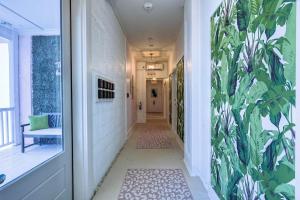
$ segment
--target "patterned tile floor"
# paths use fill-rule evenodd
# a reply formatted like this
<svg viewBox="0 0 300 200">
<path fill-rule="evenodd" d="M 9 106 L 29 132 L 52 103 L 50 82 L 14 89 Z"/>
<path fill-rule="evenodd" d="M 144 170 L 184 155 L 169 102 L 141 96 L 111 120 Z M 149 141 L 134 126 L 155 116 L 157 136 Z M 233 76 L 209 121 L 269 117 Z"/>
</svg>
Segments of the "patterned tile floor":
<svg viewBox="0 0 300 200">
<path fill-rule="evenodd" d="M 143 125 L 140 124 L 135 127 L 130 138 L 114 163 L 112 167 L 103 181 L 93 200 L 118 200 L 119 195 L 126 175 L 129 169 L 181 169 L 192 194 L 194 200 L 209 200 L 207 193 L 200 179 L 189 176 L 183 161 L 183 152 L 177 143 L 175 136 L 170 130 L 166 122 L 158 120 L 152 120 Z M 157 130 L 165 132 L 171 139 L 173 148 L 169 149 L 136 149 L 137 140 L 140 133 L 144 133 L 147 131 L 153 131 L 157 132 Z M 170 200 L 178 200 L 175 198 L 170 198 Z M 143 199 L 136 198 L 136 200 L 141 200 Z"/>
</svg>

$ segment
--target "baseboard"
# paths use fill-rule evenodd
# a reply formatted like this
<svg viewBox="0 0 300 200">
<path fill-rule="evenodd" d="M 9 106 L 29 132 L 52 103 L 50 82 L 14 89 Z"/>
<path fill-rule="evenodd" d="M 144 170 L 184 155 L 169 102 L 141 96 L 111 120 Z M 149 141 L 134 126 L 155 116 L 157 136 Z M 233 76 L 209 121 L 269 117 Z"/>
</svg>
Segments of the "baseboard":
<svg viewBox="0 0 300 200">
<path fill-rule="evenodd" d="M 100 188 L 103 183 L 104 180 L 110 171 L 112 167 L 115 163 L 120 154 L 124 148 L 127 141 L 127 139 L 126 139 L 123 145 L 115 156 L 109 167 L 107 169 L 105 173 L 96 186 L 97 187 L 93 190 L 92 197 L 89 199 L 92 200 L 95 196 L 97 192 L 98 192 Z"/>
<path fill-rule="evenodd" d="M 183 159 L 185 166 L 186 167 L 188 172 L 191 177 L 195 176 L 192 170 L 190 164 L 189 166 L 189 162 L 185 157 L 184 160 Z"/>
<path fill-rule="evenodd" d="M 184 152 L 184 144 L 180 137 L 179 136 L 172 128 L 170 124 L 168 122 L 168 125 L 172 133 L 175 135 L 176 141 L 182 151 Z"/>
<path fill-rule="evenodd" d="M 136 122 L 134 123 L 133 124 L 127 131 L 127 140 L 126 141 L 130 138 L 133 133 L 133 129 L 134 129 L 137 123 Z"/>
<path fill-rule="evenodd" d="M 125 140 L 122 146 L 116 155 L 114 159 L 106 171 L 104 175 L 100 180 L 96 187 L 96 190 L 95 188 L 91 198 L 89 199 L 93 199 L 93 198 L 99 190 L 105 178 L 108 174 L 111 168 L 116 161 L 116 160 L 119 156 L 121 152 L 124 148 L 128 140 L 132 135 L 133 134 L 133 130 L 135 127 L 137 123 L 135 123 L 128 129 L 127 134 L 127 138 L 125 138 Z"/>
<path fill-rule="evenodd" d="M 185 154 L 184 153 L 184 157 L 183 161 L 188 172 L 190 176 L 195 177 L 195 176 L 200 178 L 202 181 L 204 183 L 200 176 L 200 169 L 195 169 L 193 172 L 192 167 L 189 163 L 190 163 L 190 159 L 189 155 Z M 210 184 L 204 184 L 204 186 L 208 194 L 210 200 L 219 200 L 219 198 L 218 196 Z M 184 144 L 181 139 L 176 132 L 176 131 L 173 130 L 170 124 L 168 124 L 169 128 L 170 128 L 172 133 L 175 134 L 176 140 L 182 151 L 184 152 Z"/>
<path fill-rule="evenodd" d="M 176 140 L 179 146 L 184 153 L 184 144 L 180 137 L 179 138 L 178 134 L 174 132 L 174 133 L 176 136 Z"/>
<path fill-rule="evenodd" d="M 209 182 L 209 184 L 208 184 L 204 182 L 200 175 L 200 170 L 195 168 L 193 172 L 191 165 L 190 167 L 188 159 L 185 158 L 184 161 L 185 165 L 190 176 L 199 177 L 203 184 L 206 190 L 210 200 L 219 200 L 219 198 L 215 191 Z M 188 157 L 186 154 L 185 157 Z"/>
<path fill-rule="evenodd" d="M 186 152 L 184 154 L 184 163 L 190 176 L 193 177 L 198 177 L 202 180 L 200 176 L 198 175 L 201 173 L 197 173 L 197 169 L 196 171 L 194 166 L 192 166 L 191 155 Z"/>
<path fill-rule="evenodd" d="M 212 187 L 211 185 L 206 185 L 205 183 L 205 187 L 208 193 L 208 197 L 209 195 L 210 200 L 219 200 L 219 198 L 215 191 Z"/>
</svg>

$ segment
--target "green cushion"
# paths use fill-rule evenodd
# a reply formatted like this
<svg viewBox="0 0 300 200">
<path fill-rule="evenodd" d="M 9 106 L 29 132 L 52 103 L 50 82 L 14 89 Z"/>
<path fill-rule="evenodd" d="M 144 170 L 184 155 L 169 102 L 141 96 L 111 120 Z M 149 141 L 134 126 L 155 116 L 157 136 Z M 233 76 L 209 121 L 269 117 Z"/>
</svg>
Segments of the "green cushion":
<svg viewBox="0 0 300 200">
<path fill-rule="evenodd" d="M 46 115 L 38 115 L 34 116 L 29 116 L 30 128 L 31 131 L 43 129 L 45 129 L 49 128 L 48 121 L 48 116 Z"/>
</svg>

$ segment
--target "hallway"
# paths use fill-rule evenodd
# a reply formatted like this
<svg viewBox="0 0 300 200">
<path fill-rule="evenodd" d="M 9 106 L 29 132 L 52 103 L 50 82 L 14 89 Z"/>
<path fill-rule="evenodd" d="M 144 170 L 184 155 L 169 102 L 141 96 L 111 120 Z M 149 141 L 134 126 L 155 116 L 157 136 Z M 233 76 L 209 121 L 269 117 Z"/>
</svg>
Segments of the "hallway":
<svg viewBox="0 0 300 200">
<path fill-rule="evenodd" d="M 147 124 L 137 124 L 131 132 L 131 136 L 113 164 L 102 184 L 100 185 L 96 194 L 93 200 L 106 200 L 108 199 L 113 200 L 117 199 L 125 177 L 127 169 L 181 169 L 183 172 L 194 200 L 204 200 L 209 199 L 205 190 L 199 178 L 190 177 L 184 164 L 183 159 L 183 152 L 176 141 L 176 136 L 172 132 L 166 122 L 161 120 L 148 120 Z M 168 135 L 172 143 L 172 147 L 168 149 L 137 149 L 138 137 L 146 132 L 150 132 L 150 134 L 156 134 L 160 132 Z"/>
<path fill-rule="evenodd" d="M 0 200 L 291 200 L 300 199 L 300 138 L 297 134 L 300 130 L 300 73 L 300 0 L 65 0 L 0 0 Z"/>
</svg>

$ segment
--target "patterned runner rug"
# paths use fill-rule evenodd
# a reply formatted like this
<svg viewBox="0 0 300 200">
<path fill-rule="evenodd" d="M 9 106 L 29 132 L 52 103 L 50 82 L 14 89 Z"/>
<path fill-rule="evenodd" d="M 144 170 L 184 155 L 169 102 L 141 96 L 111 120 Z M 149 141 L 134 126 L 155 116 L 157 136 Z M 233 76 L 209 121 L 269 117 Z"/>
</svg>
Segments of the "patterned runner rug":
<svg viewBox="0 0 300 200">
<path fill-rule="evenodd" d="M 172 148 L 172 142 L 170 138 L 167 134 L 163 133 L 159 133 L 158 132 L 154 133 L 144 133 L 139 135 L 137 140 L 137 144 L 136 148 L 139 149 L 165 149 Z"/>
<path fill-rule="evenodd" d="M 118 200 L 192 200 L 193 198 L 190 190 L 186 181 L 182 169 L 128 169 L 127 173 L 120 192 Z"/>
</svg>

